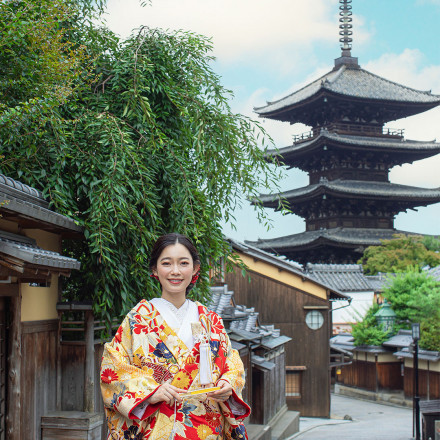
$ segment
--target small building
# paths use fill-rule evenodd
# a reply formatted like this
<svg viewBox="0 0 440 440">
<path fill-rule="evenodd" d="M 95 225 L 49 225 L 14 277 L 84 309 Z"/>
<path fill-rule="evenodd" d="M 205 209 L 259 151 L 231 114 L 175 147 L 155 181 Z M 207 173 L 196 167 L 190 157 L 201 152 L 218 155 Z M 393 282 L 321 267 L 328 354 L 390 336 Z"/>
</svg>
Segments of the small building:
<svg viewBox="0 0 440 440">
<path fill-rule="evenodd" d="M 59 319 L 56 305 L 61 296 L 60 275 L 69 276 L 72 270 L 80 269 L 80 262 L 60 255 L 62 239 L 66 237 L 82 237 L 82 230 L 74 221 L 49 209 L 49 205 L 39 191 L 10 178 L 0 174 L 0 342 L 1 376 L 0 437 L 10 440 L 41 439 L 41 417 L 48 411 L 57 409 L 60 405 L 60 374 L 58 362 L 59 348 Z"/>
<path fill-rule="evenodd" d="M 219 314 L 222 318 L 233 347 L 239 351 L 245 369 L 246 383 L 243 393 L 244 400 L 252 406 L 252 412 L 247 424 L 256 425 L 269 436 L 280 421 L 284 428 L 276 434 L 279 439 L 286 438 L 298 431 L 299 427 L 299 413 L 287 410 L 285 387 L 286 370 L 285 363 L 285 344 L 292 339 L 280 333 L 280 329 L 275 329 L 274 325 L 260 325 L 258 318 L 259 314 L 253 307 L 249 308 L 243 305 L 236 305 L 234 300 L 235 294 L 226 284 L 222 286 L 211 287 L 212 297 L 207 307 Z"/>
<path fill-rule="evenodd" d="M 440 399 L 440 352 L 419 349 L 418 356 L 419 394 L 420 397 L 427 400 Z M 409 398 L 412 398 L 414 394 L 414 379 L 413 354 L 410 347 L 406 347 L 394 353 L 394 356 L 398 359 L 403 361 L 404 372 L 403 379 L 403 388 L 405 396 Z"/>
<path fill-rule="evenodd" d="M 364 276 L 362 265 L 358 264 L 316 264 L 308 263 L 306 266 L 306 274 L 322 283 L 327 285 L 351 297 L 351 302 L 344 307 L 338 304 L 336 310 L 333 310 L 333 334 L 337 334 L 343 332 L 351 332 L 352 324 L 362 320 L 366 313 L 373 305 L 377 300 L 376 295 L 375 286 L 368 276 Z"/>
<path fill-rule="evenodd" d="M 258 320 L 263 325 L 270 324 L 279 329 L 281 334 L 292 338 L 285 346 L 287 402 L 289 409 L 299 411 L 303 416 L 330 417 L 330 349 L 329 340 L 331 336 L 332 322 L 332 301 L 348 301 L 348 296 L 310 277 L 296 265 L 249 245 L 229 240 L 235 253 L 248 267 L 247 273 L 244 277 L 239 267 L 234 272 L 224 273 L 224 281 L 235 294 L 236 301 L 258 311 Z"/>
</svg>

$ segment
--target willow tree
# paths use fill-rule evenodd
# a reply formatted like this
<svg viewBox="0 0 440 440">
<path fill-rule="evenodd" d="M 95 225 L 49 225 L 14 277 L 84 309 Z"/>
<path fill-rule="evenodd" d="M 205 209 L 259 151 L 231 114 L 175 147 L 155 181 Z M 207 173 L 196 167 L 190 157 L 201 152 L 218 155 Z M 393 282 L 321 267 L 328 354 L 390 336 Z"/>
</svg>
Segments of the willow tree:
<svg viewBox="0 0 440 440">
<path fill-rule="evenodd" d="M 220 222 L 231 221 L 234 208 L 246 198 L 255 198 L 262 189 L 273 187 L 279 177 L 263 156 L 270 141 L 258 123 L 230 110 L 231 92 L 225 89 L 213 69 L 212 45 L 208 38 L 188 32 L 169 32 L 143 27 L 126 40 L 121 40 L 108 29 L 83 18 L 82 5 L 54 0 L 5 1 L 0 7 L 1 27 L 9 30 L 1 41 L 0 128 L 2 162 L 0 171 L 42 190 L 57 211 L 73 218 L 84 227 L 85 240 L 67 244 L 66 251 L 81 261 L 82 267 L 65 288 L 66 297 L 78 300 L 93 299 L 96 310 L 105 318 L 127 311 L 139 298 L 153 296 L 155 288 L 149 276 L 148 255 L 153 241 L 166 230 L 188 234 L 196 243 L 202 256 L 202 283 L 195 295 L 204 296 L 207 290 L 207 275 L 210 265 L 231 253 L 223 238 Z M 37 42 L 31 23 L 41 23 Z M 261 209 L 256 212 L 262 221 L 266 220 Z"/>
</svg>

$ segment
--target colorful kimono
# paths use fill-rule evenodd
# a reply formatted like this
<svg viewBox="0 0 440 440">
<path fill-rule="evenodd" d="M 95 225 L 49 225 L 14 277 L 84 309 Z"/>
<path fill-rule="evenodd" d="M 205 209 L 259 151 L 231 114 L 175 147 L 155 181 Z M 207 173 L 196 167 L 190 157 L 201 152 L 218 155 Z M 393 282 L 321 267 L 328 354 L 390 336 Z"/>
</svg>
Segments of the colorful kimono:
<svg viewBox="0 0 440 440">
<path fill-rule="evenodd" d="M 101 369 L 101 385 L 109 431 L 108 440 L 148 439 L 155 440 L 169 440 L 173 430 L 175 440 L 192 439 L 211 440 L 248 438 L 242 420 L 250 414 L 250 407 L 241 399 L 241 392 L 244 385 L 244 371 L 242 362 L 237 351 L 232 349 L 229 339 L 219 316 L 197 302 L 199 320 L 209 340 L 211 353 L 213 380 L 214 384 L 220 379 L 228 381 L 233 387 L 233 395 L 225 402 L 219 403 L 207 398 L 205 394 L 187 398 L 180 404 L 170 406 L 164 402 L 147 405 L 145 411 L 138 411 L 162 383 L 171 379 L 171 384 L 179 388 L 189 391 L 202 388 L 199 378 L 199 342 L 190 350 L 169 326 L 157 309 L 146 300 L 142 300 L 128 314 L 119 328 L 113 340 L 105 345 Z"/>
</svg>

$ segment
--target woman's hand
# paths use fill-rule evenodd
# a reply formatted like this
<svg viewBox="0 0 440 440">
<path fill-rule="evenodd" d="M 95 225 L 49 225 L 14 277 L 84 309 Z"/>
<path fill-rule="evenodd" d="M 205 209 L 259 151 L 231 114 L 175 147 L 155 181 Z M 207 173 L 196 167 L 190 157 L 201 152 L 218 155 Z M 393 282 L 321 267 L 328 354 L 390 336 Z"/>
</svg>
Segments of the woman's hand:
<svg viewBox="0 0 440 440">
<path fill-rule="evenodd" d="M 178 388 L 170 384 L 171 380 L 170 380 L 158 387 L 154 394 L 147 399 L 149 404 L 154 404 L 163 401 L 171 406 L 172 406 L 176 400 L 179 405 L 182 401 L 182 399 L 178 393 L 186 393 L 186 391 Z"/>
<path fill-rule="evenodd" d="M 232 390 L 233 390 L 232 386 L 226 380 L 220 379 L 217 384 L 217 386 L 220 386 L 220 389 L 216 391 L 207 394 L 207 397 L 215 401 L 219 402 L 223 402 L 229 399 L 229 398 L 232 394 Z"/>
</svg>

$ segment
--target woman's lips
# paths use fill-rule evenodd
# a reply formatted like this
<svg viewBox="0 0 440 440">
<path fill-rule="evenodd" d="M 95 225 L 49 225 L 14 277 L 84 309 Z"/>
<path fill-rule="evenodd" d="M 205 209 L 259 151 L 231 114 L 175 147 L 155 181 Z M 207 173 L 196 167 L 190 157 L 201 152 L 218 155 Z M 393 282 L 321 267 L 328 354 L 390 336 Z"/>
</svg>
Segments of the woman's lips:
<svg viewBox="0 0 440 440">
<path fill-rule="evenodd" d="M 168 279 L 168 281 L 172 284 L 179 284 L 183 282 L 183 280 L 181 279 Z"/>
</svg>

